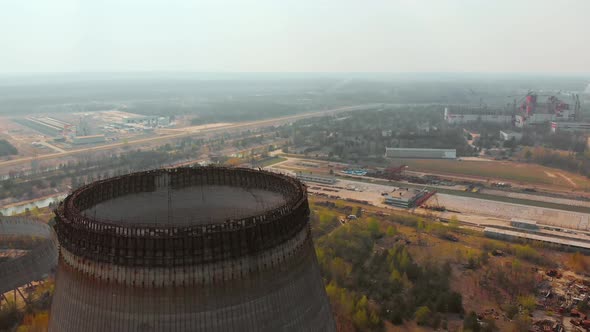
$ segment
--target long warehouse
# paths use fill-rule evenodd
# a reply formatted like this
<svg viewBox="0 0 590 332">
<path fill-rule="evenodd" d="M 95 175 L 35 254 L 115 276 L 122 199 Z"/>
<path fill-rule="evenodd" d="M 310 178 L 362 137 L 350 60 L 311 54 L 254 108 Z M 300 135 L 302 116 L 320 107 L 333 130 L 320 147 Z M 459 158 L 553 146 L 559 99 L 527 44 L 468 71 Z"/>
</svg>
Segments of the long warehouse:
<svg viewBox="0 0 590 332">
<path fill-rule="evenodd" d="M 456 159 L 456 149 L 439 149 L 417 148 L 386 148 L 385 157 L 392 158 L 413 158 L 436 159 Z"/>
</svg>

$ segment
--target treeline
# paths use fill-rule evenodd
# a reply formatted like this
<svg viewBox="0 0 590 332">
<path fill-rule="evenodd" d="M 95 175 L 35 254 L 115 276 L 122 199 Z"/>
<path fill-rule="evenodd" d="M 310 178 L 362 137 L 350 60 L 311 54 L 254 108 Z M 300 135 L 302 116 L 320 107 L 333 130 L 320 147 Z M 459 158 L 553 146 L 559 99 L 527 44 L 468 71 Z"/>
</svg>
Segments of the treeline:
<svg viewBox="0 0 590 332">
<path fill-rule="evenodd" d="M 459 156 L 469 156 L 474 154 L 474 149 L 468 145 L 461 128 L 446 128 L 443 123 L 442 110 L 440 106 L 405 106 L 403 107 L 390 107 L 382 109 L 348 113 L 335 116 L 300 120 L 288 126 L 283 126 L 277 130 L 277 136 L 292 139 L 293 144 L 289 151 L 337 161 L 354 162 L 384 162 L 385 147 L 418 148 L 456 148 Z"/>
<path fill-rule="evenodd" d="M 587 153 L 561 152 L 541 147 L 537 147 L 533 148 L 524 148 L 523 156 L 526 161 L 537 163 L 544 166 L 556 168 L 590 177 L 590 155 Z"/>
<path fill-rule="evenodd" d="M 78 161 L 60 165 L 57 170 L 42 176 L 32 176 L 32 178 L 11 178 L 0 182 L 0 199 L 4 199 L 9 197 L 29 199 L 35 198 L 41 192 L 50 188 L 56 188 L 60 185 L 67 184 L 74 188 L 93 181 L 105 178 L 158 167 L 179 160 L 194 156 L 195 152 L 200 151 L 202 142 L 198 140 L 193 140 L 189 138 L 185 138 L 173 145 L 167 144 L 156 149 L 147 151 L 137 150 L 126 151 L 118 155 L 102 156 L 94 158 L 82 159 Z"/>
<path fill-rule="evenodd" d="M 198 125 L 217 122 L 233 122 L 249 120 L 256 120 L 290 115 L 306 111 L 306 108 L 300 106 L 295 104 L 287 104 L 278 102 L 266 101 L 225 101 L 212 103 L 200 106 L 198 110 L 194 113 L 198 116 L 191 121 L 191 125 Z"/>
<path fill-rule="evenodd" d="M 12 145 L 7 141 L 3 139 L 0 139 L 0 156 L 14 155 L 18 154 L 18 150 Z"/>
<path fill-rule="evenodd" d="M 4 199 L 9 197 L 31 199 L 38 193 L 49 188 L 56 188 L 58 184 L 68 181 L 72 188 L 100 179 L 155 167 L 164 164 L 172 158 L 167 151 L 143 151 L 137 150 L 128 152 L 120 155 L 115 155 L 105 158 L 80 161 L 74 164 L 63 164 L 49 176 L 38 177 L 31 180 L 17 179 L 8 179 L 1 182 L 0 199 Z"/>
<path fill-rule="evenodd" d="M 69 185 L 74 188 L 86 183 L 105 178 L 125 174 L 132 172 L 156 168 L 192 159 L 196 156 L 220 150 L 226 147 L 227 139 L 236 138 L 242 148 L 265 141 L 263 135 L 248 136 L 252 133 L 248 131 L 234 136 L 225 133 L 222 137 L 207 140 L 188 137 L 179 139 L 172 143 L 168 143 L 151 150 L 135 150 L 127 149 L 119 154 L 104 153 L 95 155 L 91 154 L 83 155 L 76 161 L 69 161 L 56 168 L 39 173 L 48 167 L 35 162 L 31 164 L 32 169 L 30 173 L 11 171 L 8 179 L 0 182 L 0 199 L 12 197 L 16 199 L 31 199 L 48 194 L 49 189 L 58 188 Z M 219 158 L 220 163 L 225 158 Z"/>
</svg>

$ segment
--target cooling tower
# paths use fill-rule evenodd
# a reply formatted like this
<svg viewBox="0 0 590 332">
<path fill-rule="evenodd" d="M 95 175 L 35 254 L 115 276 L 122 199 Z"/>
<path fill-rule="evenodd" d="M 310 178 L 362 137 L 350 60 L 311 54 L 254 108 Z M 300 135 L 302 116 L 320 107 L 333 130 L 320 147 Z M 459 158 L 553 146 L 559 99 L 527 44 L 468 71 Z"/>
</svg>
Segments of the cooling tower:
<svg viewBox="0 0 590 332">
<path fill-rule="evenodd" d="M 50 226 L 41 222 L 24 217 L 6 217 L 0 216 L 0 246 L 8 249 L 3 258 L 13 258 L 11 259 L 0 259 L 0 295 L 33 281 L 42 280 L 46 278 L 56 266 L 58 258 L 57 245 L 57 241 L 54 233 Z M 19 254 L 15 257 L 11 257 L 12 250 Z"/>
<path fill-rule="evenodd" d="M 308 204 L 305 187 L 298 181 L 287 176 L 261 171 L 215 167 L 200 167 L 159 170 L 136 173 L 100 181 L 85 186 L 70 194 L 56 211 L 56 231 L 60 245 L 59 261 L 49 331 L 84 331 L 335 331 L 335 326 L 319 269 L 310 233 Z"/>
</svg>

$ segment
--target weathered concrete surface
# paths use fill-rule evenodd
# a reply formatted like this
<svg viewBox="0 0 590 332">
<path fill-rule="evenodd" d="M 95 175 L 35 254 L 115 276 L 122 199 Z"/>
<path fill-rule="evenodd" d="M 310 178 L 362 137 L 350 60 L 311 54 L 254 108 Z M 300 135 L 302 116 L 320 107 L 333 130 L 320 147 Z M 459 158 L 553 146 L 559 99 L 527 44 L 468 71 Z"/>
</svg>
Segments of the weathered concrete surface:
<svg viewBox="0 0 590 332">
<path fill-rule="evenodd" d="M 87 332 L 110 331 L 271 331 L 335 331 L 334 321 L 311 243 L 309 239 L 292 259 L 271 269 L 251 273 L 240 279 L 220 281 L 216 284 L 196 286 L 150 288 L 128 286 L 95 280 L 76 271 L 64 264 L 60 264 L 51 315 L 50 331 L 83 331 Z"/>
</svg>

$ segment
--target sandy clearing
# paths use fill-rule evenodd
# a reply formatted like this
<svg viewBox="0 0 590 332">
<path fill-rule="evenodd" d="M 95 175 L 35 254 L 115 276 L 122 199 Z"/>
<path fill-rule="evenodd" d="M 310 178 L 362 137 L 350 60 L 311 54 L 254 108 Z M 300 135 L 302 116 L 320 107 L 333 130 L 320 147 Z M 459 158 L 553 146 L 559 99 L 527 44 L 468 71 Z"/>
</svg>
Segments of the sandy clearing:
<svg viewBox="0 0 590 332">
<path fill-rule="evenodd" d="M 543 172 L 547 175 L 547 176 L 552 178 L 556 178 L 556 175 L 550 172 L 546 171 Z"/>
</svg>

